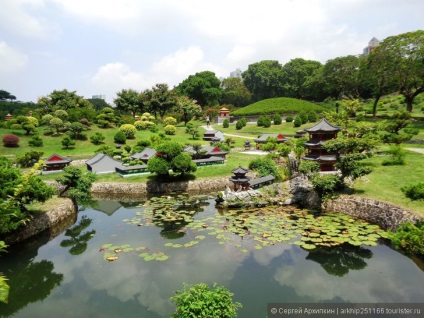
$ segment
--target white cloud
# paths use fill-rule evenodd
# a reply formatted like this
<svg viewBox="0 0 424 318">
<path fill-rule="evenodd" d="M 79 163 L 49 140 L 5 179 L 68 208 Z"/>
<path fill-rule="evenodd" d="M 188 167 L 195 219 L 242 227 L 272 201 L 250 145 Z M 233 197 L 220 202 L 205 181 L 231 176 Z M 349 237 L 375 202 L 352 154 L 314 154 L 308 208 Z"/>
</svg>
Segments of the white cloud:
<svg viewBox="0 0 424 318">
<path fill-rule="evenodd" d="M 11 47 L 5 42 L 1 40 L 0 45 L 0 61 L 1 59 L 0 68 L 0 73 L 11 72 L 17 71 L 23 69 L 26 65 L 28 61 L 28 57 L 26 55 Z"/>
<path fill-rule="evenodd" d="M 45 6 L 45 0 L 3 0 L 1 4 L 0 17 L 0 30 L 3 30 L 8 33 L 28 38 L 46 38 L 51 37 L 52 34 L 56 34 L 57 29 L 51 25 L 49 21 L 38 14 Z M 32 10 L 37 12 L 37 14 L 28 12 Z"/>
</svg>

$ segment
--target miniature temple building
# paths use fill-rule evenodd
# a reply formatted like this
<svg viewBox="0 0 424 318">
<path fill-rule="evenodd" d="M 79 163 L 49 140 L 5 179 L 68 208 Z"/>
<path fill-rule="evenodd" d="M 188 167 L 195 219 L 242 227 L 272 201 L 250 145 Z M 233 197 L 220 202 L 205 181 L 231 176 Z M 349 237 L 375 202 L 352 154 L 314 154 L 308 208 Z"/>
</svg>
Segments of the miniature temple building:
<svg viewBox="0 0 424 318">
<path fill-rule="evenodd" d="M 12 116 L 9 112 L 5 117 L 5 119 L 3 120 L 7 121 L 13 118 L 13 114 Z"/>
<path fill-rule="evenodd" d="M 225 119 L 231 120 L 230 119 L 230 112 L 227 108 L 223 107 L 219 110 L 219 111 L 216 122 L 220 124 L 222 124 Z"/>
<path fill-rule="evenodd" d="M 259 145 L 261 144 L 265 144 L 268 142 L 268 138 L 276 138 L 277 142 L 278 143 L 282 143 L 288 140 L 285 136 L 280 133 L 276 134 L 275 134 L 266 133 L 253 140 L 256 142 L 256 148 L 259 149 Z"/>
<path fill-rule="evenodd" d="M 60 171 L 62 170 L 70 164 L 72 160 L 68 158 L 61 156 L 57 154 L 53 154 L 53 155 L 46 159 L 45 162 L 45 167 L 43 168 L 43 172 Z"/>
<path fill-rule="evenodd" d="M 249 184 L 250 178 L 246 175 L 248 171 L 249 170 L 244 168 L 240 166 L 239 167 L 234 169 L 231 171 L 234 175 L 233 176 L 229 178 L 229 181 L 233 182 L 234 186 L 234 191 L 241 190 L 248 190 L 249 188 Z"/>
<path fill-rule="evenodd" d="M 318 123 L 314 126 L 304 130 L 309 133 L 309 139 L 304 145 L 306 146 L 308 153 L 302 159 L 316 161 L 320 163 L 320 171 L 335 171 L 336 156 L 333 154 L 327 152 L 323 147 L 326 141 L 337 138 L 338 133 L 342 128 L 338 126 L 335 126 L 330 123 L 324 118 Z"/>
<path fill-rule="evenodd" d="M 221 131 L 213 130 L 208 130 L 204 132 L 203 140 L 205 140 L 213 142 L 224 141 L 225 138 L 222 132 Z"/>
</svg>

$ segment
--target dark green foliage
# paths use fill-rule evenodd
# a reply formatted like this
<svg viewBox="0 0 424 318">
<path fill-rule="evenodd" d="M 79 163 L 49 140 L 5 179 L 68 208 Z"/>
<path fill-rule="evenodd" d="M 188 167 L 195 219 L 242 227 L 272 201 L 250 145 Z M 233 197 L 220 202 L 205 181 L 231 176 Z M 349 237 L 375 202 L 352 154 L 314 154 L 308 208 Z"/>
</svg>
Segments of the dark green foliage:
<svg viewBox="0 0 424 318">
<path fill-rule="evenodd" d="M 91 200 L 91 193 L 90 191 L 92 184 L 95 180 L 95 175 L 90 172 L 83 172 L 80 168 L 73 166 L 69 166 L 63 169 L 64 174 L 60 177 L 55 180 L 64 187 L 58 195 L 61 196 L 67 194 L 72 200 L 76 209 L 79 202 L 80 204 L 85 203 Z"/>
<path fill-rule="evenodd" d="M 247 125 L 247 119 L 244 117 L 239 120 L 243 125 L 243 127 Z"/>
<path fill-rule="evenodd" d="M 180 92 L 181 94 L 189 97 L 197 101 L 202 107 L 207 105 L 212 106 L 218 102 L 222 95 L 221 83 L 214 73 L 210 71 L 202 71 L 190 76 L 177 86 L 176 90 Z"/>
<path fill-rule="evenodd" d="M 159 127 L 156 125 L 150 125 L 152 126 L 148 126 L 150 127 L 148 128 L 150 132 L 155 133 L 159 131 Z"/>
<path fill-rule="evenodd" d="M 236 125 L 236 129 L 239 130 L 243 128 L 244 126 L 242 121 L 240 120 L 241 121 L 237 121 Z"/>
<path fill-rule="evenodd" d="M 343 184 L 339 176 L 331 174 L 327 174 L 323 175 L 316 173 L 312 176 L 311 181 L 313 186 L 318 195 L 321 199 L 325 198 L 329 196 L 338 190 L 342 188 Z"/>
<path fill-rule="evenodd" d="M 127 137 L 126 136 L 124 132 L 120 131 L 118 131 L 114 136 L 114 142 L 118 144 L 125 144 L 126 142 Z"/>
<path fill-rule="evenodd" d="M 302 122 L 302 124 L 306 124 L 309 120 L 308 115 L 306 111 L 301 111 L 298 115 L 297 117 L 301 117 L 300 118 Z"/>
<path fill-rule="evenodd" d="M 147 168 L 149 172 L 155 173 L 159 175 L 168 175 L 171 167 L 169 162 L 163 158 L 161 157 L 153 156 L 155 157 L 150 158 L 147 163 Z"/>
<path fill-rule="evenodd" d="M 100 132 L 95 132 L 95 134 L 90 137 L 90 139 L 93 144 L 98 145 L 102 143 L 105 138 L 105 136 Z"/>
<path fill-rule="evenodd" d="M 383 160 L 382 164 L 383 166 L 394 165 L 405 165 L 405 161 L 406 153 L 400 146 L 396 144 L 397 145 L 392 145 L 389 150 L 385 151 L 386 155 L 390 156 L 387 159 Z"/>
<path fill-rule="evenodd" d="M 28 167 L 32 167 L 33 165 L 39 161 L 43 154 L 43 152 L 33 151 L 28 151 L 30 152 L 26 152 L 24 155 L 17 157 L 16 162 L 19 167 L 24 167 L 24 168 Z"/>
<path fill-rule="evenodd" d="M 298 116 L 296 116 L 294 122 L 294 127 L 300 127 L 302 124 L 302 119 Z"/>
<path fill-rule="evenodd" d="M 108 145 L 104 145 L 100 147 L 100 148 L 96 150 L 96 153 L 100 153 L 107 154 L 110 156 L 114 156 L 113 155 L 115 149 Z"/>
<path fill-rule="evenodd" d="M 401 190 L 405 195 L 407 197 L 412 200 L 419 200 L 423 201 L 424 199 L 424 182 L 420 182 L 418 183 L 402 187 Z"/>
<path fill-rule="evenodd" d="M 198 140 L 200 137 L 200 133 L 198 129 L 199 128 L 193 125 L 193 124 L 189 126 L 190 123 L 188 123 L 186 128 L 186 132 L 191 135 L 193 140 Z"/>
<path fill-rule="evenodd" d="M 320 165 L 319 162 L 315 161 L 307 160 L 302 160 L 300 164 L 298 169 L 300 173 L 307 175 L 310 175 L 314 173 L 319 172 Z"/>
<path fill-rule="evenodd" d="M 34 135 L 28 142 L 29 146 L 36 147 L 42 147 L 43 145 L 43 141 L 40 137 L 39 135 Z"/>
<path fill-rule="evenodd" d="M 318 119 L 317 115 L 315 111 L 309 111 L 307 114 L 308 118 L 308 122 L 316 122 Z"/>
<path fill-rule="evenodd" d="M 286 114 L 290 114 L 297 113 L 302 110 L 306 111 L 313 110 L 319 113 L 326 110 L 323 106 L 319 106 L 307 101 L 290 98 L 281 97 L 279 98 L 274 98 L 262 100 L 231 112 L 233 116 L 242 116 L 261 115 Z"/>
<path fill-rule="evenodd" d="M 223 128 L 228 128 L 229 126 L 229 120 L 228 119 L 224 119 L 223 124 Z"/>
<path fill-rule="evenodd" d="M 275 116 L 274 114 L 273 121 L 274 125 L 281 125 L 282 123 L 282 119 L 280 115 L 276 114 Z"/>
<path fill-rule="evenodd" d="M 424 256 L 424 222 L 419 221 L 414 224 L 410 222 L 403 223 L 397 228 L 396 232 L 390 235 L 390 238 L 393 244 L 397 249 L 406 251 L 408 253 L 418 254 L 419 255 Z"/>
<path fill-rule="evenodd" d="M 191 285 L 184 284 L 183 289 L 176 291 L 175 295 L 170 298 L 176 305 L 176 310 L 171 317 L 174 318 L 187 318 L 191 317 L 202 318 L 232 318 L 237 317 L 237 309 L 243 306 L 237 302 L 233 302 L 232 298 L 233 294 L 225 287 L 214 284 L 212 289 L 207 285 L 202 283 L 189 286 Z"/>
<path fill-rule="evenodd" d="M 74 140 L 73 141 L 69 135 L 65 135 L 62 140 L 61 143 L 63 147 L 63 148 L 68 149 L 73 147 L 74 145 L 75 147 L 76 142 Z"/>
<path fill-rule="evenodd" d="M 269 116 L 265 116 L 263 120 L 263 127 L 268 128 L 271 126 L 271 120 Z"/>
<path fill-rule="evenodd" d="M 191 155 L 185 152 L 182 152 L 174 158 L 171 162 L 171 167 L 174 172 L 183 175 L 187 173 L 194 172 L 198 169 L 197 168 L 196 164 L 192 161 L 192 159 Z"/>
<path fill-rule="evenodd" d="M 82 123 L 78 122 L 72 122 L 69 128 L 71 135 L 70 133 L 70 137 L 76 140 L 85 140 L 86 138 L 86 136 L 80 133 L 84 130 L 84 126 Z M 85 138 L 83 137 L 85 136 Z"/>
<path fill-rule="evenodd" d="M 291 116 L 287 116 L 286 118 L 286 122 L 292 122 L 293 121 L 293 117 Z"/>
<path fill-rule="evenodd" d="M 260 157 L 250 161 L 249 165 L 249 169 L 254 170 L 257 172 L 259 177 L 267 176 L 268 175 L 272 175 L 277 179 L 281 178 L 280 177 L 276 163 L 271 159 L 266 157 L 264 158 Z"/>
<path fill-rule="evenodd" d="M 264 126 L 264 120 L 265 116 L 259 116 L 257 120 L 257 126 L 261 127 Z"/>
<path fill-rule="evenodd" d="M 13 134 L 8 134 L 4 136 L 3 136 L 2 140 L 5 147 L 18 147 L 19 141 L 19 137 Z"/>
</svg>

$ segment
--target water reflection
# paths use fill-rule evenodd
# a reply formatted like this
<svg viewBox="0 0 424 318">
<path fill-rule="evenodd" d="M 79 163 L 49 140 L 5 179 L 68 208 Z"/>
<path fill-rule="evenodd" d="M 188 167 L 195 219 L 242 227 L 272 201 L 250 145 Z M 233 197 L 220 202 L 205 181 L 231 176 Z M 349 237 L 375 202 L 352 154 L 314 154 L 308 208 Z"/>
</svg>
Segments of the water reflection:
<svg viewBox="0 0 424 318">
<path fill-rule="evenodd" d="M 34 261 L 40 247 L 47 243 L 49 238 L 49 233 L 38 237 L 39 240 L 31 244 L 23 245 L 17 245 L 13 246 L 13 250 L 9 250 L 9 253 L 0 258 L 0 271 L 9 278 L 8 283 L 10 285 L 9 304 L 0 303 L 0 317 L 8 317 L 16 313 L 31 303 L 34 303 L 43 300 L 48 297 L 54 288 L 59 286 L 63 280 L 64 275 L 59 273 L 54 273 L 54 263 L 48 260 Z"/>
<path fill-rule="evenodd" d="M 87 216 L 83 216 L 80 220 L 78 224 L 66 230 L 65 235 L 66 237 L 70 237 L 69 239 L 65 239 L 61 241 L 60 246 L 65 247 L 71 247 L 69 251 L 70 255 L 79 255 L 85 252 L 87 248 L 87 242 L 92 239 L 96 231 L 94 230 L 82 233 L 86 229 L 91 225 L 92 219 L 88 218 Z"/>
<path fill-rule="evenodd" d="M 372 251 L 366 248 L 354 246 L 345 243 L 343 246 L 335 246 L 330 249 L 326 248 L 318 248 L 310 251 L 306 259 L 319 263 L 326 272 L 331 275 L 342 277 L 349 273 L 349 270 L 359 270 L 364 269 L 367 265 L 364 259 L 370 259 L 373 255 Z"/>
</svg>

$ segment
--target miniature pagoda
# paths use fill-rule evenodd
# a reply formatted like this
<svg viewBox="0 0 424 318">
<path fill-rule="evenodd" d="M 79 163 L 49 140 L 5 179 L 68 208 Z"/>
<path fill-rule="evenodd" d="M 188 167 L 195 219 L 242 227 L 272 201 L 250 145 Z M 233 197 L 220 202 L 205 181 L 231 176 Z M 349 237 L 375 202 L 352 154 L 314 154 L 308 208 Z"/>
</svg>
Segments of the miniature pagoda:
<svg viewBox="0 0 424 318">
<path fill-rule="evenodd" d="M 320 163 L 320 171 L 335 171 L 336 156 L 333 154 L 327 152 L 323 147 L 324 143 L 329 140 L 337 138 L 337 134 L 341 129 L 341 127 L 332 125 L 324 117 L 321 121 L 314 126 L 304 130 L 309 133 L 309 140 L 304 144 L 307 148 L 308 153 L 302 159 L 316 161 Z"/>
<path fill-rule="evenodd" d="M 238 166 L 240 167 L 234 169 L 231 171 L 234 175 L 233 176 L 229 178 L 229 181 L 233 182 L 234 186 L 234 191 L 241 190 L 248 190 L 249 188 L 249 184 L 250 178 L 246 176 L 248 169 L 242 168 L 244 167 Z"/>
</svg>

